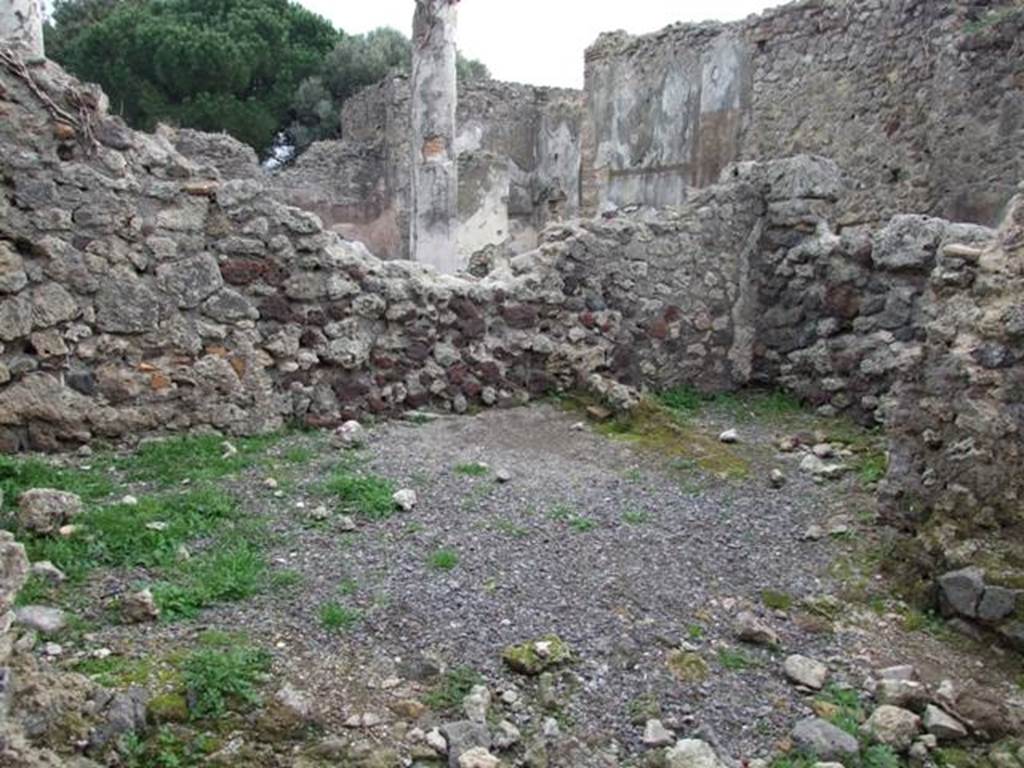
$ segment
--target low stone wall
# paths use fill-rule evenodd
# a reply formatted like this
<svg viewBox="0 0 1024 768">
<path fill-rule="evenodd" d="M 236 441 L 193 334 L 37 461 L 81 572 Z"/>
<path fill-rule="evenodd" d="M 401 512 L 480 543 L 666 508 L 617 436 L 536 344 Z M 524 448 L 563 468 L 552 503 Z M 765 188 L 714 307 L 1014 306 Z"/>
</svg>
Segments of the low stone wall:
<svg viewBox="0 0 1024 768">
<path fill-rule="evenodd" d="M 176 151 L 167 134 L 135 134 L 97 108 L 86 125 L 72 126 L 53 116 L 22 82 L 4 75 L 0 143 L 5 187 L 0 202 L 0 380 L 0 443 L 4 449 L 57 449 L 96 439 L 134 439 L 144 434 L 212 427 L 232 433 L 272 429 L 288 418 L 327 425 L 364 412 L 380 413 L 425 405 L 463 411 L 470 403 L 507 404 L 606 374 L 636 383 L 697 380 L 711 387 L 735 386 L 745 380 L 750 361 L 747 314 L 752 311 L 742 278 L 760 230 L 760 195 L 742 180 L 707 192 L 679 211 L 578 224 L 549 232 L 543 246 L 482 279 L 442 277 L 409 262 L 380 262 L 359 245 L 324 230 L 316 215 L 278 203 L 259 180 L 219 179 L 214 163 L 196 164 Z M 33 71 L 39 87 L 58 102 L 83 88 L 51 64 Z"/>
</svg>

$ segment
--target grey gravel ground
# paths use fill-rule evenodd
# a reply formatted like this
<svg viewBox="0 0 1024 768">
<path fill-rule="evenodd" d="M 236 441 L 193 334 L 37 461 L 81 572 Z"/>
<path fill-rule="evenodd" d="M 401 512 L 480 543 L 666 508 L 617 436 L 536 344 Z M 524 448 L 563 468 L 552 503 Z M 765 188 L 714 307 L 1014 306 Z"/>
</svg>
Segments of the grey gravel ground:
<svg viewBox="0 0 1024 768">
<path fill-rule="evenodd" d="M 577 424 L 578 417 L 549 404 L 461 417 L 442 417 L 425 424 L 394 422 L 372 428 L 362 468 L 417 491 L 417 508 L 379 522 L 362 521 L 356 533 L 339 532 L 337 517 L 315 524 L 308 513 L 323 500 L 321 484 L 340 456 L 321 436 L 317 458 L 283 486 L 287 492 L 279 499 L 253 473 L 232 483 L 253 512 L 272 520 L 275 568 L 295 570 L 303 578 L 299 587 L 204 613 L 204 626 L 245 628 L 257 642 L 275 649 L 279 675 L 312 692 L 330 727 L 369 711 L 390 720 L 387 704 L 424 693 L 410 678 L 409 663 L 424 657 L 478 670 L 496 691 L 517 687 L 529 705 L 508 714 L 527 733 L 543 718 L 536 684 L 501 667 L 502 648 L 554 632 L 570 644 L 578 661 L 556 680 L 559 720 L 566 731 L 599 744 L 615 739 L 627 754 L 641 751 L 642 724 L 631 721 L 643 702 L 658 702 L 663 720 L 681 736 L 700 734 L 734 757 L 765 755 L 809 709 L 811 700 L 785 681 L 780 668 L 785 653 L 795 652 L 829 661 L 838 679 L 854 681 L 876 661 L 904 661 L 903 638 L 881 619 L 842 622 L 834 633 L 823 633 L 793 613 L 775 615 L 761 604 L 762 590 L 778 590 L 798 600 L 837 592 L 839 585 L 829 576 L 830 566 L 850 548 L 848 541 L 802 541 L 807 526 L 843 512 L 871 509 L 855 478 L 819 485 L 798 470 L 799 456 L 778 454 L 770 445 L 777 429 L 744 423 L 735 451 L 752 466 L 747 478 L 719 479 Z M 726 669 L 720 650 L 737 650 L 731 622 L 746 607 L 766 617 L 782 638 L 782 651 L 743 647 L 749 667 Z M 681 683 L 666 666 L 667 653 L 684 643 L 707 659 L 711 672 L 703 683 Z M 363 610 L 364 620 L 347 633 L 328 633 L 320 624 L 319 609 L 330 600 Z M 132 641 L 158 647 L 195 626 L 157 626 L 133 631 Z M 428 556 L 440 547 L 456 552 L 459 564 L 448 573 L 429 567 Z M 490 471 L 479 478 L 457 473 L 457 465 L 485 461 Z M 781 467 L 789 479 L 780 491 L 769 488 L 768 471 Z M 730 425 L 711 419 L 700 428 L 710 435 Z M 513 474 L 506 484 L 495 481 L 499 468 Z"/>
</svg>

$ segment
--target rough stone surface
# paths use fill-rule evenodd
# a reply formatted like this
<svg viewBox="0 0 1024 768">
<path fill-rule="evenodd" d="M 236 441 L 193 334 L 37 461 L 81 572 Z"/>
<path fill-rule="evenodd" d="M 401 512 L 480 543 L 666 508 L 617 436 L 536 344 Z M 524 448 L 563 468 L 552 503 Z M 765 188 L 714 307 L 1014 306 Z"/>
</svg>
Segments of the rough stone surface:
<svg viewBox="0 0 1024 768">
<path fill-rule="evenodd" d="M 934 705 L 930 705 L 926 708 L 923 718 L 924 729 L 941 741 L 949 741 L 963 739 L 968 735 L 967 729 L 958 720 Z"/>
<path fill-rule="evenodd" d="M 67 624 L 67 617 L 62 609 L 35 605 L 30 605 L 15 609 L 15 619 L 17 624 L 28 629 L 36 631 L 44 635 L 54 635 L 64 629 Z"/>
<path fill-rule="evenodd" d="M 827 154 L 849 173 L 851 191 L 842 204 L 841 220 L 850 225 L 884 221 L 896 213 L 920 213 L 993 225 L 1022 175 L 1024 118 L 1015 64 L 1020 55 L 1024 15 L 1017 9 L 985 24 L 979 21 L 990 4 L 964 1 L 919 4 L 913 0 L 838 0 L 823 4 L 788 4 L 735 23 L 677 24 L 641 37 L 616 32 L 603 35 L 586 51 L 586 94 L 588 115 L 582 147 L 584 204 L 592 212 L 627 203 L 676 204 L 686 199 L 687 187 L 710 185 L 729 162 L 806 152 Z"/>
<path fill-rule="evenodd" d="M 784 660 L 784 670 L 787 677 L 794 683 L 816 690 L 823 688 L 828 676 L 828 666 L 814 659 L 799 655 L 791 655 Z"/>
<path fill-rule="evenodd" d="M 33 489 L 23 493 L 18 502 L 18 523 L 23 529 L 38 534 L 51 534 L 70 521 L 82 511 L 82 501 L 76 494 L 50 489 Z"/>
<path fill-rule="evenodd" d="M 859 745 L 857 739 L 824 719 L 812 717 L 799 721 L 794 728 L 791 735 L 793 742 L 797 747 L 817 756 L 824 760 L 841 760 L 857 754 L 859 750 Z"/>
<path fill-rule="evenodd" d="M 665 753 L 665 763 L 668 768 L 723 768 L 723 764 L 713 748 L 707 742 L 697 739 L 681 739 Z"/>
<path fill-rule="evenodd" d="M 921 730 L 921 718 L 911 711 L 889 705 L 880 705 L 860 728 L 863 733 L 888 746 L 898 751 L 902 751 L 908 749 Z"/>
</svg>

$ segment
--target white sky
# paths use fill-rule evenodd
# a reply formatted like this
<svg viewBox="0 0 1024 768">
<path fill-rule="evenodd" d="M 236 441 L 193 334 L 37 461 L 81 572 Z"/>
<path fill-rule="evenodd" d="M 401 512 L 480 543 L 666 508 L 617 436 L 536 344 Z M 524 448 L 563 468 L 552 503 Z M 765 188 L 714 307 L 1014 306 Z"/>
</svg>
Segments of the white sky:
<svg viewBox="0 0 1024 768">
<path fill-rule="evenodd" d="M 459 47 L 464 54 L 484 61 L 495 78 L 526 83 L 581 88 L 583 79 L 583 52 L 601 32 L 622 29 L 634 33 L 652 32 L 676 21 L 735 20 L 780 4 L 783 0 L 461 0 L 459 8 Z M 301 4 L 324 16 L 348 33 L 362 33 L 381 26 L 390 26 L 410 34 L 414 0 L 299 0 Z"/>
</svg>

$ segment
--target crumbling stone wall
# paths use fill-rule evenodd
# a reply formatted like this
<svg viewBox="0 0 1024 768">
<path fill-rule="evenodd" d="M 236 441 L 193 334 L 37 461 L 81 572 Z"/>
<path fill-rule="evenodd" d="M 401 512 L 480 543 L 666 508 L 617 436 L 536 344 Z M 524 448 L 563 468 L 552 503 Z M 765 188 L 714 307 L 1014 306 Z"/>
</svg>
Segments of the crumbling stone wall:
<svg viewBox="0 0 1024 768">
<path fill-rule="evenodd" d="M 550 232 L 543 246 L 482 279 L 439 276 L 418 264 L 378 261 L 361 246 L 324 229 L 315 214 L 282 205 L 258 179 L 221 179 L 213 162 L 200 166 L 177 152 L 167 133 L 148 135 L 132 132 L 104 112 L 100 96 L 85 125 L 57 121 L 22 81 L 3 73 L 0 134 L 0 293 L 0 442 L 5 450 L 57 449 L 92 440 L 134 438 L 149 433 L 213 427 L 230 433 L 270 430 L 289 418 L 327 425 L 357 414 L 424 406 L 463 410 L 472 402 L 499 404 L 590 381 L 607 394 L 617 391 L 600 378 L 679 380 L 700 374 L 714 387 L 742 382 L 748 353 L 734 328 L 744 319 L 746 294 L 737 284 L 757 238 L 759 197 L 745 182 L 709 192 L 698 204 L 664 216 L 647 213 Z M 58 103 L 83 89 L 52 63 L 32 70 L 39 87 Z M 681 315 L 692 306 L 705 308 L 692 322 Z M 631 347 L 629 355 L 615 355 L 616 346 Z"/>
<path fill-rule="evenodd" d="M 891 451 L 891 468 L 883 494 L 887 519 L 899 526 L 916 532 L 941 569 L 959 568 L 969 564 L 984 566 L 989 583 L 1021 589 L 1022 537 L 1024 529 L 1024 275 L 1024 196 L 1015 197 L 997 239 L 983 248 L 950 244 L 940 249 L 923 298 L 926 335 L 920 366 L 896 384 L 886 405 Z M 1017 625 L 1017 640 L 1024 643 L 1024 627 Z"/>
<path fill-rule="evenodd" d="M 579 139 L 583 95 L 575 91 L 487 81 L 460 84 L 458 96 L 456 150 L 460 156 L 460 176 L 465 172 L 471 183 L 460 186 L 458 213 L 461 232 L 458 246 L 463 264 L 480 247 L 508 243 L 512 253 L 521 253 L 536 246 L 539 232 L 549 223 L 573 217 L 579 210 Z M 406 77 L 394 77 L 370 87 L 346 101 L 342 111 L 342 140 L 318 143 L 271 181 L 277 195 L 287 202 L 316 212 L 328 227 L 366 243 L 381 259 L 409 258 L 408 236 L 411 189 L 411 164 L 409 84 Z"/>
<path fill-rule="evenodd" d="M 828 156 L 848 173 L 852 183 L 838 216 L 838 225 L 879 224 L 899 213 L 915 213 L 993 225 L 1024 170 L 1024 8 L 1007 0 L 880 0 L 802 0 L 732 24 L 676 25 L 640 38 L 618 33 L 604 35 L 586 52 L 586 115 L 583 153 L 584 210 L 594 212 L 629 203 L 667 205 L 686 199 L 687 187 L 710 185 L 729 162 L 811 153 Z"/>
<path fill-rule="evenodd" d="M 722 176 L 747 180 L 761 189 L 766 201 L 764 232 L 751 270 L 758 309 L 754 334 L 753 381 L 786 388 L 827 414 L 846 412 L 869 422 L 882 419 L 879 404 L 895 383 L 912 374 L 920 364 L 926 332 L 922 303 L 929 276 L 943 247 L 988 242 L 996 233 L 985 227 L 913 215 L 897 215 L 880 228 L 856 227 L 840 230 L 839 218 L 847 189 L 833 164 L 820 158 L 798 158 L 767 163 L 741 163 L 728 167 Z"/>
</svg>

